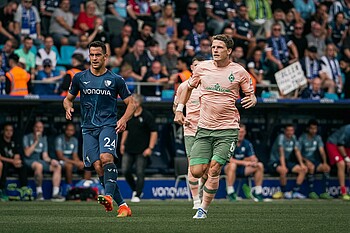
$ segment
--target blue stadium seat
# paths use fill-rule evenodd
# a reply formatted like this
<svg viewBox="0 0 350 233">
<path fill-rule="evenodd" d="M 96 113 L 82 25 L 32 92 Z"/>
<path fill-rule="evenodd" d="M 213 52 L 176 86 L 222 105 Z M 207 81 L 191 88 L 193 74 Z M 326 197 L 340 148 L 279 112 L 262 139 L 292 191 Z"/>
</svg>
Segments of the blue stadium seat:
<svg viewBox="0 0 350 233">
<path fill-rule="evenodd" d="M 339 100 L 339 98 L 337 94 L 335 93 L 325 93 L 325 97 L 323 98 L 328 99 L 335 100 Z"/>
<path fill-rule="evenodd" d="M 59 65 L 70 65 L 71 63 L 71 58 L 73 54 L 76 49 L 75 46 L 67 45 L 62 45 L 60 49 L 60 60 L 58 64 Z"/>
<path fill-rule="evenodd" d="M 66 69 L 67 70 L 65 66 L 56 66 L 56 69 L 55 70 L 60 72 L 61 71 L 65 71 L 66 73 Z"/>
<path fill-rule="evenodd" d="M 4 44 L 1 44 L 0 46 L 0 50 L 2 50 L 4 46 Z"/>
</svg>

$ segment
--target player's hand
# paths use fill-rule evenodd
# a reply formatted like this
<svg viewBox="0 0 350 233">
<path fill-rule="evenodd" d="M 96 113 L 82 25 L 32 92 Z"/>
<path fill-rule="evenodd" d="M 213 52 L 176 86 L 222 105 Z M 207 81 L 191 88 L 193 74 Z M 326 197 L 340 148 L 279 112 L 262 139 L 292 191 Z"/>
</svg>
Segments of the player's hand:
<svg viewBox="0 0 350 233">
<path fill-rule="evenodd" d="M 288 173 L 288 168 L 285 166 L 281 166 L 281 173 L 286 174 Z"/>
<path fill-rule="evenodd" d="M 72 107 L 68 107 L 66 110 L 66 119 L 68 120 L 72 120 L 72 113 L 74 112 L 74 108 Z"/>
<path fill-rule="evenodd" d="M 323 162 L 324 172 L 326 172 L 327 173 L 331 171 L 329 170 L 331 170 L 329 165 L 325 162 L 324 164 Z"/>
<path fill-rule="evenodd" d="M 117 133 L 121 133 L 121 132 L 125 131 L 126 127 L 126 122 L 122 117 L 117 123 L 117 125 L 115 129 Z"/>
<path fill-rule="evenodd" d="M 55 167 L 59 166 L 60 164 L 57 160 L 53 159 L 51 159 L 50 165 L 54 166 Z"/>
<path fill-rule="evenodd" d="M 185 122 L 185 118 L 183 114 L 183 112 L 177 111 L 175 113 L 174 122 L 178 124 L 183 125 Z"/>
<path fill-rule="evenodd" d="M 251 96 L 247 96 L 241 99 L 241 103 L 243 108 L 248 109 L 246 108 L 254 107 L 256 104 L 256 97 L 253 95 L 249 95 Z"/>
<path fill-rule="evenodd" d="M 308 170 L 307 166 L 303 163 L 301 163 L 300 166 L 302 169 L 302 170 L 307 171 Z"/>
<path fill-rule="evenodd" d="M 149 148 L 146 148 L 143 153 L 143 156 L 146 157 L 151 156 L 152 152 L 153 151 Z"/>
<path fill-rule="evenodd" d="M 22 167 L 22 161 L 19 159 L 14 159 L 13 163 L 14 167 L 18 168 Z"/>
</svg>

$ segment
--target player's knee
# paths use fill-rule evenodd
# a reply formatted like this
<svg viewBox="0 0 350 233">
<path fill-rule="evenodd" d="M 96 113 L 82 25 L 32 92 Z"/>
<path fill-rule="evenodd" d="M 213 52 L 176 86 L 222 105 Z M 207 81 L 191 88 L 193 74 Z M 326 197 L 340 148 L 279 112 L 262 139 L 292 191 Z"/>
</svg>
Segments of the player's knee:
<svg viewBox="0 0 350 233">
<path fill-rule="evenodd" d="M 204 172 L 203 171 L 203 166 L 201 165 L 195 165 L 190 167 L 190 172 L 192 173 L 193 177 L 197 178 L 201 178 L 202 177 Z"/>
<path fill-rule="evenodd" d="M 345 169 L 345 163 L 342 159 L 342 161 L 339 161 L 337 164 L 337 168 L 339 169 L 343 169 L 341 170 Z"/>
<path fill-rule="evenodd" d="M 35 163 L 33 166 L 34 171 L 38 173 L 42 173 L 43 171 L 43 165 L 39 163 Z"/>
<path fill-rule="evenodd" d="M 100 158 L 102 165 L 103 166 L 109 163 L 113 163 L 114 161 L 114 159 L 112 155 L 108 153 L 102 153 L 100 156 Z"/>
<path fill-rule="evenodd" d="M 264 170 L 264 166 L 263 163 L 259 162 L 258 162 L 257 166 L 258 170 L 264 171 L 262 170 Z"/>
</svg>

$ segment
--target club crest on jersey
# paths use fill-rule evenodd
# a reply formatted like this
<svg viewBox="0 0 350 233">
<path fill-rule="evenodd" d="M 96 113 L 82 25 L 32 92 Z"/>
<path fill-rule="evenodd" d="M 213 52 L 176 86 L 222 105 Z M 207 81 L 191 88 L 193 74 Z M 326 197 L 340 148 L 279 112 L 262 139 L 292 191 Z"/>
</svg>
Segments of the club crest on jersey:
<svg viewBox="0 0 350 233">
<path fill-rule="evenodd" d="M 233 82 L 235 78 L 232 73 L 232 71 L 228 78 L 228 80 L 232 83 Z"/>
<path fill-rule="evenodd" d="M 106 87 L 109 87 L 111 85 L 112 81 L 108 80 L 105 80 L 104 83 Z"/>
</svg>

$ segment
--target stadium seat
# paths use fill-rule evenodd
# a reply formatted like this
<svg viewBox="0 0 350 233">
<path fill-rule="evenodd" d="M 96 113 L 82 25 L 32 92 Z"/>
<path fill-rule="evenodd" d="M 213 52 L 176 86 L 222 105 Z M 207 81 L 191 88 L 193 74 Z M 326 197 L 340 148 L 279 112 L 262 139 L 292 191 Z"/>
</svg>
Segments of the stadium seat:
<svg viewBox="0 0 350 233">
<path fill-rule="evenodd" d="M 185 179 L 188 192 L 188 199 L 190 202 L 191 198 L 189 184 L 187 173 L 188 173 L 188 158 L 186 157 L 174 157 L 174 167 L 176 179 L 174 188 L 177 190 L 179 183 L 181 179 Z M 173 199 L 175 198 L 173 195 Z"/>
<path fill-rule="evenodd" d="M 325 93 L 325 97 L 323 98 L 328 99 L 335 100 L 339 100 L 339 98 L 337 94 L 335 93 Z"/>
<path fill-rule="evenodd" d="M 75 46 L 67 45 L 62 45 L 60 49 L 60 63 L 59 61 L 58 65 L 70 65 L 71 63 L 71 58 L 73 54 L 76 49 Z"/>
<path fill-rule="evenodd" d="M 1 44 L 0 46 L 0 50 L 2 50 L 4 46 L 4 44 Z"/>
<path fill-rule="evenodd" d="M 109 32 L 112 36 L 120 34 L 122 28 L 124 24 L 125 23 L 114 16 L 108 15 L 106 17 L 106 21 Z"/>
</svg>

